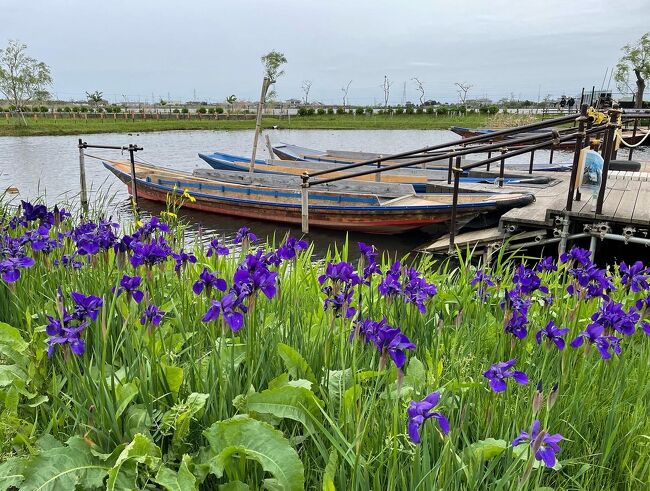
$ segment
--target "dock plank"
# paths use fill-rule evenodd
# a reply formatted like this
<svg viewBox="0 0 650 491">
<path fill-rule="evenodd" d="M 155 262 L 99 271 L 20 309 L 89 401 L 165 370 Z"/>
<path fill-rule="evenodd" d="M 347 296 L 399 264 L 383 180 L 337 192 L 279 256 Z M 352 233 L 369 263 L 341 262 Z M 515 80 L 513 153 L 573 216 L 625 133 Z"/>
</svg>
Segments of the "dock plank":
<svg viewBox="0 0 650 491">
<path fill-rule="evenodd" d="M 640 224 L 650 225 L 650 182 L 646 181 L 641 183 L 641 187 L 640 187 L 632 217 L 632 222 Z"/>
<path fill-rule="evenodd" d="M 641 181 L 629 180 L 627 183 L 626 189 L 615 213 L 616 216 L 625 221 L 631 221 L 640 190 L 641 185 Z"/>
</svg>

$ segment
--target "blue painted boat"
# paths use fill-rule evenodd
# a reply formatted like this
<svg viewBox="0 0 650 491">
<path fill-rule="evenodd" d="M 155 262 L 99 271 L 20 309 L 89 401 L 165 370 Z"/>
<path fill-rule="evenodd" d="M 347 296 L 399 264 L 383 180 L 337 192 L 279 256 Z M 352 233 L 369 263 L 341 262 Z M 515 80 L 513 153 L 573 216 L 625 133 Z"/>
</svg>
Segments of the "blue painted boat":
<svg viewBox="0 0 650 491">
<path fill-rule="evenodd" d="M 447 169 L 438 169 L 404 168 L 385 172 L 380 174 L 382 182 L 387 182 L 411 184 L 417 193 L 426 193 L 428 185 L 434 184 L 446 181 L 448 176 Z M 254 169 L 255 173 L 269 174 L 300 175 L 306 172 L 311 172 L 328 169 L 337 169 L 336 173 L 327 174 L 329 178 L 335 175 L 344 175 L 345 171 L 340 170 L 341 164 L 326 162 L 300 161 L 266 161 L 257 159 Z M 210 154 L 199 153 L 199 157 L 215 169 L 223 170 L 249 172 L 250 159 L 220 152 L 214 152 Z M 532 178 L 516 176 L 505 176 L 505 184 L 544 184 L 549 182 L 549 178 L 543 177 Z M 463 175 L 460 179 L 460 184 L 475 183 L 494 183 L 495 177 L 471 176 Z M 357 180 L 372 181 L 376 179 L 375 174 L 352 179 Z"/>
<path fill-rule="evenodd" d="M 240 184 L 225 180 L 217 180 L 198 177 L 191 174 L 148 164 L 136 163 L 135 168 L 135 178 L 139 198 L 166 203 L 170 195 L 179 197 L 186 192 L 194 199 L 185 200 L 183 207 L 220 214 L 297 225 L 301 223 L 301 190 L 296 187 L 280 187 L 261 184 Z M 309 225 L 315 227 L 348 230 L 377 234 L 394 234 L 445 222 L 450 219 L 452 207 L 452 194 L 409 194 L 394 198 L 362 193 L 314 189 L 309 191 Z M 457 215 L 461 221 L 485 213 L 502 213 L 511 208 L 528 204 L 534 200 L 533 195 L 526 193 L 470 193 L 458 195 Z M 131 164 L 127 161 L 104 161 L 104 166 L 123 182 L 132 193 Z"/>
</svg>

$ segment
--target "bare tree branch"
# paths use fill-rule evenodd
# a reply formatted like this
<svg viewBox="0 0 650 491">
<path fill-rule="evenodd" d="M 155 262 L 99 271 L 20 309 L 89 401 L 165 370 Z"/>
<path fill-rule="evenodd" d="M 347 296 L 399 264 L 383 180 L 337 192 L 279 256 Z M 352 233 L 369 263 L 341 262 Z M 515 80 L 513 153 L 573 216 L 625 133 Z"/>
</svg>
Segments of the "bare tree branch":
<svg viewBox="0 0 650 491">
<path fill-rule="evenodd" d="M 352 80 L 350 80 L 346 86 L 341 88 L 341 90 L 343 93 L 343 107 L 345 108 L 347 105 L 347 99 L 350 86 L 352 82 Z"/>
<path fill-rule="evenodd" d="M 304 93 L 304 103 L 308 105 L 308 98 L 310 90 L 312 85 L 312 81 L 308 80 L 304 80 L 302 84 L 302 89 Z"/>
<path fill-rule="evenodd" d="M 417 89 L 420 93 L 420 105 L 424 105 L 425 90 L 422 83 L 417 77 L 413 77 L 412 80 L 416 83 Z"/>
</svg>

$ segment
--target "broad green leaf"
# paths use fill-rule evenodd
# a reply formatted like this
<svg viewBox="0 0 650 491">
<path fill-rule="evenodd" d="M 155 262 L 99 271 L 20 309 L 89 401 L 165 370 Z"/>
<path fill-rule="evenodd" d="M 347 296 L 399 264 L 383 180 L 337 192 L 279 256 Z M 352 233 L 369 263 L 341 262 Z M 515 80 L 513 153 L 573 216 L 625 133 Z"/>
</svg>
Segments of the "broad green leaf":
<svg viewBox="0 0 650 491">
<path fill-rule="evenodd" d="M 103 488 L 103 482 L 109 467 L 98 458 L 93 455 L 90 448 L 81 437 L 71 437 L 65 446 L 59 446 L 45 450 L 28 461 L 24 469 L 25 480 L 20 487 L 21 491 L 54 491 L 79 489 L 90 490 Z"/>
<path fill-rule="evenodd" d="M 323 491 L 336 491 L 334 483 L 334 479 L 336 474 L 338 463 L 338 454 L 335 448 L 330 451 L 328 462 L 326 466 L 325 471 L 323 477 Z"/>
<path fill-rule="evenodd" d="M 352 385 L 352 369 L 350 368 L 343 370 L 330 370 L 327 382 L 329 399 L 330 404 L 336 407 L 340 406 L 344 392 Z"/>
<path fill-rule="evenodd" d="M 0 464 L 0 491 L 6 491 L 13 488 L 20 489 L 20 484 L 24 478 L 24 469 L 26 462 L 23 458 L 12 458 Z"/>
<path fill-rule="evenodd" d="M 492 438 L 486 438 L 488 439 L 478 441 L 473 443 L 464 449 L 465 454 L 472 459 L 481 460 L 489 460 L 499 455 L 507 450 L 509 444 L 504 440 L 499 440 Z"/>
<path fill-rule="evenodd" d="M 21 337 L 19 330 L 5 323 L 0 322 L 0 355 L 1 355 L 10 360 L 16 362 L 20 361 L 20 356 L 28 347 L 28 343 Z"/>
<path fill-rule="evenodd" d="M 248 410 L 260 413 L 270 414 L 279 418 L 287 418 L 302 423 L 309 433 L 315 433 L 313 422 L 314 419 L 320 419 L 321 412 L 319 408 L 322 404 L 311 391 L 303 387 L 297 387 L 286 385 L 272 389 L 268 389 L 260 393 L 256 393 L 249 395 L 246 399 L 246 403 Z"/>
<path fill-rule="evenodd" d="M 343 403 L 343 407 L 347 409 L 351 409 L 359 402 L 362 391 L 362 385 L 358 384 L 353 385 L 344 392 Z"/>
<path fill-rule="evenodd" d="M 302 379 L 290 380 L 288 373 L 282 373 L 282 374 L 270 381 L 268 385 L 268 389 L 273 389 L 279 387 L 287 385 L 297 387 L 303 387 L 309 390 L 311 390 L 313 383 L 306 379 Z"/>
<path fill-rule="evenodd" d="M 417 392 L 427 383 L 427 376 L 425 368 L 422 362 L 417 357 L 413 357 L 409 360 L 403 385 L 413 387 Z"/>
<path fill-rule="evenodd" d="M 168 491 L 191 491 L 198 490 L 198 484 L 195 477 L 190 470 L 189 466 L 190 466 L 192 459 L 189 455 L 183 455 L 178 471 L 175 471 L 165 466 L 161 466 L 156 475 L 154 481 L 162 486 Z"/>
<path fill-rule="evenodd" d="M 278 484 L 286 491 L 301 491 L 304 487 L 304 470 L 303 465 L 297 453 L 280 431 L 265 423 L 252 419 L 247 415 L 239 415 L 230 419 L 217 422 L 203 432 L 211 448 L 215 453 L 213 470 L 220 478 L 225 468 L 229 466 L 231 457 L 236 454 L 258 462 L 266 472 L 271 473 Z"/>
<path fill-rule="evenodd" d="M 124 384 L 120 384 L 116 385 L 115 389 L 116 397 L 118 404 L 115 417 L 119 418 L 126 409 L 133 399 L 137 396 L 139 391 L 137 383 L 138 381 L 136 378 L 134 381 Z"/>
<path fill-rule="evenodd" d="M 144 405 L 132 405 L 126 410 L 124 418 L 124 432 L 128 437 L 133 439 L 137 433 L 148 434 L 152 423 L 150 415 Z"/>
<path fill-rule="evenodd" d="M 161 458 L 161 452 L 159 448 L 149 437 L 142 434 L 136 434 L 133 440 L 123 449 L 114 465 L 108 472 L 108 480 L 106 486 L 107 491 L 112 491 L 126 489 L 133 489 L 137 487 L 137 481 L 139 473 L 144 466 L 145 471 L 150 470 L 154 471 L 160 464 Z"/>
<path fill-rule="evenodd" d="M 293 348 L 283 343 L 278 343 L 277 347 L 279 356 L 281 357 L 289 374 L 295 379 L 304 378 L 313 383 L 317 383 L 316 378 L 310 366 L 300 353 Z"/>
<path fill-rule="evenodd" d="M 180 455 L 184 449 L 185 445 L 185 438 L 189 432 L 191 423 L 195 416 L 203 411 L 209 395 L 200 393 L 193 393 L 188 396 L 185 402 L 175 404 L 170 410 L 166 411 L 162 418 L 161 427 L 162 434 L 173 434 L 172 441 L 172 448 Z"/>
<path fill-rule="evenodd" d="M 40 395 L 35 398 L 28 403 L 28 406 L 33 408 L 37 407 L 42 404 L 49 401 L 49 397 L 46 395 Z"/>
<path fill-rule="evenodd" d="M 179 390 L 182 385 L 183 381 L 183 375 L 184 373 L 183 368 L 175 366 L 168 365 L 161 363 L 161 367 L 164 373 L 165 379 L 172 394 L 175 400 L 177 398 Z"/>
<path fill-rule="evenodd" d="M 521 460 L 528 461 L 530 456 L 530 446 L 528 443 L 524 443 L 517 446 L 513 448 L 513 454 Z M 546 467 L 544 463 L 535 459 L 533 463 L 533 468 L 537 469 L 540 467 Z M 552 468 L 554 470 L 561 470 L 562 466 L 558 460 Z"/>
<path fill-rule="evenodd" d="M 4 409 L 6 413 L 15 416 L 17 413 L 18 405 L 20 398 L 18 391 L 13 385 L 6 390 L 4 401 Z"/>
<path fill-rule="evenodd" d="M 28 378 L 26 373 L 24 372 L 22 368 L 17 365 L 0 365 L 0 387 L 5 387 L 17 381 L 24 385 L 24 381 Z"/>
</svg>

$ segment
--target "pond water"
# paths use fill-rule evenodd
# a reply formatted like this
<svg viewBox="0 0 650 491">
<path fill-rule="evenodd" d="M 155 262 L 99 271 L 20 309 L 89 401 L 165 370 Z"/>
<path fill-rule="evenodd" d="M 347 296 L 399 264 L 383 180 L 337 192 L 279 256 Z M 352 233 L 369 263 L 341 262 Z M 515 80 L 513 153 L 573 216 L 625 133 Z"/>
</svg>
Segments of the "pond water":
<svg viewBox="0 0 650 491">
<path fill-rule="evenodd" d="M 133 142 L 145 148 L 136 154 L 139 160 L 186 171 L 209 167 L 196 155 L 217 150 L 242 155 L 250 155 L 254 131 L 238 131 L 174 131 L 133 134 L 101 134 L 66 136 L 20 137 L 0 137 L 0 191 L 12 186 L 18 189 L 19 194 L 6 196 L 15 200 L 42 197 L 50 204 L 78 199 L 79 186 L 79 168 L 77 142 L 79 136 L 90 144 L 123 146 Z M 267 130 L 272 143 L 285 142 L 318 149 L 340 149 L 386 153 L 403 151 L 449 141 L 458 138 L 454 133 L 444 130 Z M 184 211 L 183 216 L 196 228 L 200 227 L 208 234 L 220 234 L 228 241 L 241 226 L 247 225 L 261 237 L 281 237 L 288 232 L 300 235 L 299 228 L 190 211 Z M 91 197 L 110 196 L 115 215 L 122 220 L 128 220 L 130 216 L 129 206 L 130 202 L 125 186 L 104 168 L 98 159 L 86 158 L 86 175 Z M 374 236 L 350 233 L 350 241 L 364 241 L 376 244 L 380 249 L 403 255 L 433 237 L 429 233 L 412 233 L 393 236 Z M 346 232 L 314 230 L 309 234 L 320 256 L 334 243 L 340 244 L 346 239 Z M 110 159 L 128 158 L 128 153 L 121 156 L 119 151 L 88 149 L 87 154 Z M 164 209 L 159 204 L 142 200 L 140 205 L 144 212 L 157 213 Z M 565 152 L 555 152 L 554 162 L 569 162 L 573 154 Z M 650 151 L 646 148 L 635 153 L 635 158 L 650 160 Z M 535 154 L 537 162 L 548 162 L 549 152 L 540 151 Z M 268 153 L 261 143 L 257 152 L 260 158 L 268 158 Z M 512 159 L 513 162 L 528 162 L 528 155 Z"/>
</svg>

